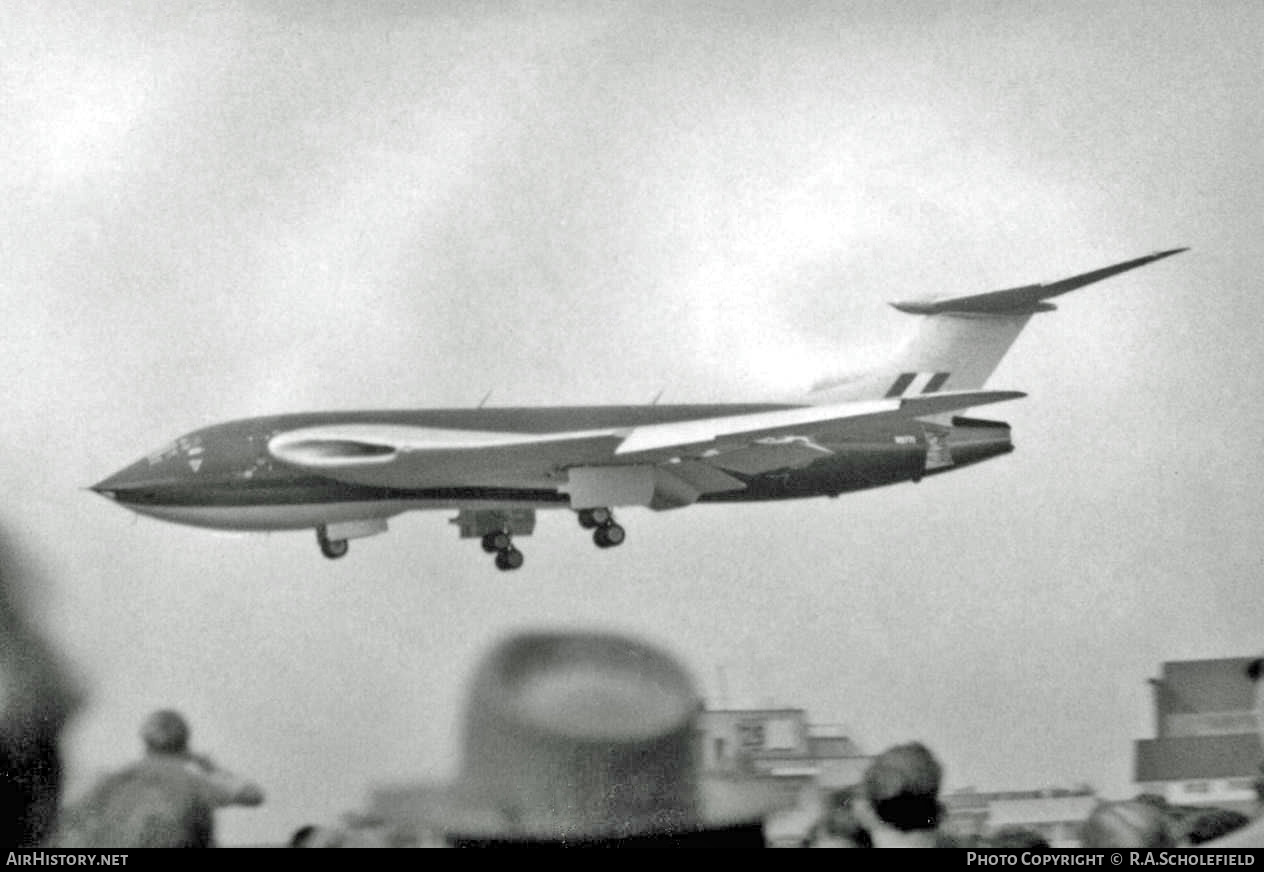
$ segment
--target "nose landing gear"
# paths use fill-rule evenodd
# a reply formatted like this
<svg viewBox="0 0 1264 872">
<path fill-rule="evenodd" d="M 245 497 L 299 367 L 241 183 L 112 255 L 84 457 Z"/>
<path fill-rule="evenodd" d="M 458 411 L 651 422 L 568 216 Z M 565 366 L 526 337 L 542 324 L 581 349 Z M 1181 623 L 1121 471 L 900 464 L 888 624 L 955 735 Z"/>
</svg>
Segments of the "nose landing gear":
<svg viewBox="0 0 1264 872">
<path fill-rule="evenodd" d="M 329 559 L 337 559 L 346 555 L 349 550 L 349 543 L 347 539 L 329 539 L 325 525 L 321 525 L 316 528 L 317 541 L 322 554 Z"/>
</svg>

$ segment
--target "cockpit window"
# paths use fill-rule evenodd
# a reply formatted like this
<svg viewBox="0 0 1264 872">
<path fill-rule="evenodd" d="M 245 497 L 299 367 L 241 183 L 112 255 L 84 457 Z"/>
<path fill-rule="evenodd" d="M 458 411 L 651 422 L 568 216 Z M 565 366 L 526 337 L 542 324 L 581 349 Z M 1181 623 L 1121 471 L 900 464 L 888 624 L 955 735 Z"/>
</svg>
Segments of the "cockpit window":
<svg viewBox="0 0 1264 872">
<path fill-rule="evenodd" d="M 152 466 L 163 462 L 176 456 L 178 452 L 178 446 L 176 442 L 173 442 L 147 456 L 148 463 Z"/>
<path fill-rule="evenodd" d="M 154 466 L 182 455 L 195 456 L 202 455 L 203 449 L 200 435 L 189 435 L 181 438 L 148 455 L 147 459 L 150 466 Z"/>
</svg>

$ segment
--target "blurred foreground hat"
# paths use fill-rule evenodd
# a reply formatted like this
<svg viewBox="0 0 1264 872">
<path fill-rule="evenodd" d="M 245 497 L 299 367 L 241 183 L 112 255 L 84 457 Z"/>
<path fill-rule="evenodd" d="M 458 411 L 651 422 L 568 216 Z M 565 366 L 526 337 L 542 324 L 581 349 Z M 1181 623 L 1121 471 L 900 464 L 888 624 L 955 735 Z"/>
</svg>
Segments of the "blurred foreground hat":
<svg viewBox="0 0 1264 872">
<path fill-rule="evenodd" d="M 699 775 L 697 718 L 702 703 L 688 674 L 668 654 L 632 639 L 606 633 L 521 633 L 502 642 L 483 661 L 474 678 L 465 712 L 462 770 L 431 822 L 452 838 L 515 841 L 587 841 L 696 832 L 755 824 L 781 803 L 777 794 L 753 783 L 705 780 Z"/>
<path fill-rule="evenodd" d="M 47 837 L 60 801 L 61 777 L 60 733 L 82 703 L 83 690 L 59 654 L 32 622 L 24 597 L 43 580 L 34 562 L 0 529 L 0 809 L 0 847 L 35 847 Z"/>
</svg>

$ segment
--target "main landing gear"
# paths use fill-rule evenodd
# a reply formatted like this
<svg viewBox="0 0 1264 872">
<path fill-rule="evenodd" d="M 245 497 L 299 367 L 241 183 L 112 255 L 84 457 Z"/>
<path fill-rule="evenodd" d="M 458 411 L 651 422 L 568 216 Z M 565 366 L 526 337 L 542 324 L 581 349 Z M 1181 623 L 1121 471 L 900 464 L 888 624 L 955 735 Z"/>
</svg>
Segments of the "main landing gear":
<svg viewBox="0 0 1264 872">
<path fill-rule="evenodd" d="M 337 559 L 346 555 L 349 550 L 349 544 L 347 539 L 329 539 L 325 525 L 321 525 L 316 528 L 316 533 L 318 544 L 323 555 L 329 559 Z"/>
<path fill-rule="evenodd" d="M 486 534 L 482 537 L 482 545 L 484 552 L 496 554 L 495 565 L 499 570 L 504 571 L 516 570 L 524 564 L 524 554 L 513 545 L 510 533 L 503 531 L 494 531 Z"/>
<path fill-rule="evenodd" d="M 593 541 L 599 548 L 608 548 L 617 546 L 625 542 L 626 534 L 624 528 L 615 522 L 612 511 L 608 508 L 590 508 L 579 510 L 578 519 L 581 528 L 594 530 Z"/>
</svg>

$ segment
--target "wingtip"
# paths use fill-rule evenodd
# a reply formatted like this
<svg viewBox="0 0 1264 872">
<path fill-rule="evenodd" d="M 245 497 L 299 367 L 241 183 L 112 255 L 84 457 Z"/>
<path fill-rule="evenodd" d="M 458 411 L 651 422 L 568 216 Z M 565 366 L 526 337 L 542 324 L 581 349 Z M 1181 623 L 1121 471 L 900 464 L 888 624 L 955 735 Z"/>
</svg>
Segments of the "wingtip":
<svg viewBox="0 0 1264 872">
<path fill-rule="evenodd" d="M 1158 259 L 1163 258 L 1181 253 L 1191 249 L 1187 246 L 1156 252 L 1150 256 L 1153 259 Z"/>
<path fill-rule="evenodd" d="M 989 391 L 985 389 L 979 392 L 990 396 L 989 402 L 1001 402 L 1025 398 L 1029 395 L 1023 391 L 1005 389 L 993 390 Z"/>
</svg>

